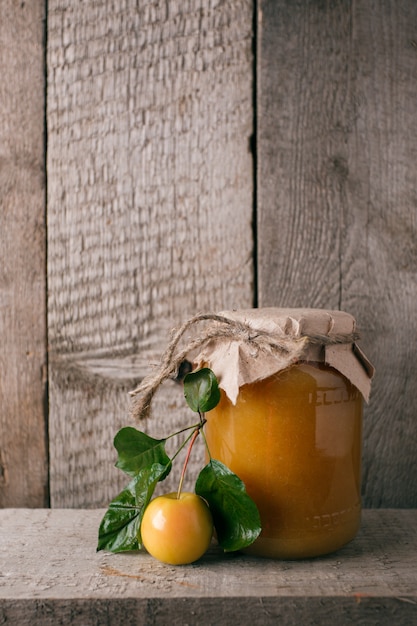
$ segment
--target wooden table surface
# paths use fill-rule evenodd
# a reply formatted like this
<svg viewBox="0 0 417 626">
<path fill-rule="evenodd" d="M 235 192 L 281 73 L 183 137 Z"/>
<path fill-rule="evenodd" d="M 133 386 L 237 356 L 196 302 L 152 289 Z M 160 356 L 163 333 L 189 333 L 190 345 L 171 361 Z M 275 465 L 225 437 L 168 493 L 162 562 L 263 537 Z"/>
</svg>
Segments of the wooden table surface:
<svg viewBox="0 0 417 626">
<path fill-rule="evenodd" d="M 2 509 L 0 513 L 0 624 L 53 626 L 57 624 L 96 625 L 234 624 L 327 625 L 355 624 L 372 625 L 390 624 L 412 626 L 417 623 L 417 510 L 364 510 L 361 530 L 356 539 L 335 554 L 315 559 L 296 561 L 260 559 L 239 554 L 224 554 L 215 546 L 197 563 L 186 566 L 170 566 L 159 563 L 145 553 L 114 554 L 96 551 L 97 531 L 104 510 L 42 509 Z"/>
</svg>

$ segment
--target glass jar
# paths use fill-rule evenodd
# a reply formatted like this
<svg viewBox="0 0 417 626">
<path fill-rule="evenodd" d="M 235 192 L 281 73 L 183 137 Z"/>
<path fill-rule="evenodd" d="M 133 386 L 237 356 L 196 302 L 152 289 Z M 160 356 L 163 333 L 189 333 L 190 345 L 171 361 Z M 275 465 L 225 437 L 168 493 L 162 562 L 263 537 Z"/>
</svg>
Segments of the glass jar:
<svg viewBox="0 0 417 626">
<path fill-rule="evenodd" d="M 261 516 L 262 534 L 246 551 L 256 555 L 288 559 L 310 557 L 333 552 L 354 538 L 360 526 L 361 505 L 360 492 L 362 409 L 362 395 L 341 373 L 321 363 L 306 362 L 295 365 L 264 380 L 242 386 L 235 406 L 223 392 L 220 404 L 206 415 L 206 436 L 211 455 L 225 464 L 242 479 L 249 494 L 257 504 Z"/>
<path fill-rule="evenodd" d="M 246 551 L 255 555 L 286 559 L 314 557 L 335 551 L 354 538 L 360 526 L 361 510 L 361 450 L 363 397 L 368 398 L 373 368 L 356 346 L 355 319 L 344 312 L 309 309 L 260 309 L 221 313 L 229 324 L 237 323 L 228 336 L 227 325 L 218 339 L 211 342 L 201 355 L 201 361 L 213 370 L 219 380 L 222 396 L 218 406 L 206 414 L 205 432 L 211 456 L 222 462 L 241 478 L 260 511 L 262 531 L 259 537 Z"/>
</svg>

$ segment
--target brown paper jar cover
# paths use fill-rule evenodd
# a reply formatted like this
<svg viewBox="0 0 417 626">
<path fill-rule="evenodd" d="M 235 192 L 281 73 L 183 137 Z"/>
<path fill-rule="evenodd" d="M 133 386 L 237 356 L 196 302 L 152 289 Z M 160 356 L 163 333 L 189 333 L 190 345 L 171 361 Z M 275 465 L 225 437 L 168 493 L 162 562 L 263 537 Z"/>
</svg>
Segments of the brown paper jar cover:
<svg viewBox="0 0 417 626">
<path fill-rule="evenodd" d="M 219 380 L 219 384 L 234 405 L 236 402 L 240 387 L 266 378 L 286 368 L 299 360 L 323 362 L 340 372 L 360 391 L 366 401 L 369 399 L 374 368 L 358 346 L 356 323 L 352 315 L 343 311 L 308 308 L 283 308 L 270 307 L 266 308 L 223 311 L 218 315 L 243 324 L 248 330 L 247 336 L 242 338 L 241 333 L 211 340 L 195 359 L 197 366 L 207 363 Z M 290 341 L 289 353 L 273 349 L 273 341 Z M 267 340 L 259 348 L 257 342 L 257 333 Z"/>
</svg>

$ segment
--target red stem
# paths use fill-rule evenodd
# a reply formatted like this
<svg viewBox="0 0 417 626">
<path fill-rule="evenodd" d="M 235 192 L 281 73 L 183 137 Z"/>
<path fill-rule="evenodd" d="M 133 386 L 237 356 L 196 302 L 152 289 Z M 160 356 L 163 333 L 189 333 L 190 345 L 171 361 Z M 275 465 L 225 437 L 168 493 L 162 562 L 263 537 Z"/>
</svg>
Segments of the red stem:
<svg viewBox="0 0 417 626">
<path fill-rule="evenodd" d="M 179 499 L 181 494 L 182 487 L 185 475 L 186 470 L 189 460 L 192 448 L 201 428 L 199 426 L 194 432 L 189 444 L 181 475 L 178 489 L 177 494 L 177 499 Z"/>
</svg>

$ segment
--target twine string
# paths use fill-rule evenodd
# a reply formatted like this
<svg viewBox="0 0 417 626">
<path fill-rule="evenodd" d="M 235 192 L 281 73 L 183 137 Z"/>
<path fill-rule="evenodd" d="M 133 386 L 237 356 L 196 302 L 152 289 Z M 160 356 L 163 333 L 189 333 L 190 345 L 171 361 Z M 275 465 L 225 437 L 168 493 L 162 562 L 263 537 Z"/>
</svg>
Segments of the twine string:
<svg viewBox="0 0 417 626">
<path fill-rule="evenodd" d="M 308 343 L 323 345 L 342 343 L 353 343 L 359 338 L 356 333 L 337 335 L 311 335 L 291 336 L 278 329 L 274 332 L 253 328 L 247 324 L 218 314 L 208 313 L 195 315 L 173 331 L 171 339 L 157 369 L 142 380 L 140 384 L 128 394 L 133 398 L 131 413 L 135 420 L 145 419 L 149 414 L 153 397 L 160 385 L 167 379 L 176 377 L 181 364 L 189 354 L 203 347 L 213 340 L 226 338 L 231 340 L 245 342 L 254 348 L 254 357 L 261 351 L 269 353 L 275 353 L 286 356 L 289 361 L 296 360 L 300 357 Z M 215 322 L 206 328 L 204 333 L 188 342 L 185 346 L 177 350 L 178 345 L 185 332 L 191 327 L 202 321 L 208 321 Z"/>
</svg>

